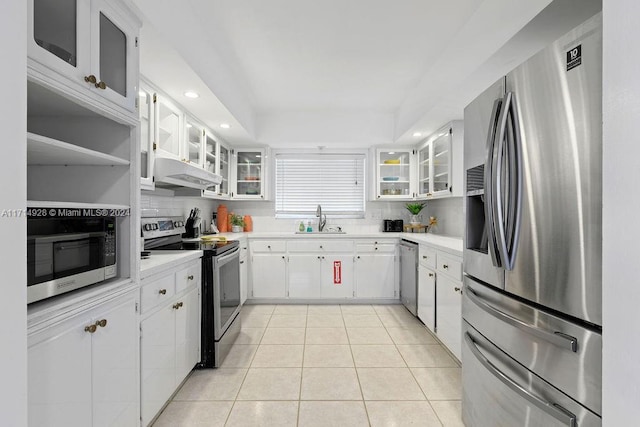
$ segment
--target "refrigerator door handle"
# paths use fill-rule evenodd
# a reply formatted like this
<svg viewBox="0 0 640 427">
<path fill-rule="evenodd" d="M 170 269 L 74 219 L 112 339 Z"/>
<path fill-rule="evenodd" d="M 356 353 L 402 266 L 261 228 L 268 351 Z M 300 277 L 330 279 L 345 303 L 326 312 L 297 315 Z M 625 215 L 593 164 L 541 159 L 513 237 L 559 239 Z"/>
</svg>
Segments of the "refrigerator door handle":
<svg viewBox="0 0 640 427">
<path fill-rule="evenodd" d="M 490 315 L 530 335 L 537 337 L 553 344 L 558 347 L 577 353 L 577 338 L 571 336 L 557 331 L 553 332 L 548 331 L 529 324 L 497 309 L 482 301 L 480 297 L 470 288 L 466 286 L 466 295 L 475 305 Z"/>
<path fill-rule="evenodd" d="M 526 389 L 515 382 L 493 364 L 481 353 L 469 332 L 465 332 L 465 341 L 472 353 L 477 359 L 487 370 L 504 384 L 530 403 L 565 425 L 569 427 L 576 427 L 576 416 L 558 404 L 545 401 L 534 395 Z"/>
<path fill-rule="evenodd" d="M 496 99 L 494 103 L 490 121 L 485 161 L 484 176 L 485 212 L 485 217 L 486 231 L 488 238 L 488 246 L 494 267 L 502 267 L 502 261 L 497 246 L 495 237 L 494 206 L 494 196 L 493 192 L 495 177 L 493 170 L 493 162 L 496 130 L 498 123 L 498 117 L 501 111 L 502 99 Z"/>
<path fill-rule="evenodd" d="M 507 216 L 505 225 L 506 233 L 507 252 L 505 254 L 505 268 L 510 271 L 514 268 L 518 245 L 521 225 L 522 191 L 522 184 L 523 180 L 522 175 L 522 148 L 516 98 L 514 92 L 509 92 L 505 97 L 506 125 L 509 126 L 506 133 L 507 139 L 507 145 L 506 149 L 508 160 L 508 185 Z"/>
<path fill-rule="evenodd" d="M 498 252 L 501 262 L 501 267 L 508 268 L 508 251 L 506 233 L 504 202 L 503 162 L 505 151 L 505 138 L 507 131 L 507 122 L 509 114 L 509 107 L 508 103 L 512 100 L 509 92 L 503 99 L 502 106 L 499 117 L 497 121 L 497 130 L 492 157 L 492 169 L 493 181 L 491 182 L 492 190 L 492 207 L 493 211 L 492 215 L 494 232 Z"/>
</svg>

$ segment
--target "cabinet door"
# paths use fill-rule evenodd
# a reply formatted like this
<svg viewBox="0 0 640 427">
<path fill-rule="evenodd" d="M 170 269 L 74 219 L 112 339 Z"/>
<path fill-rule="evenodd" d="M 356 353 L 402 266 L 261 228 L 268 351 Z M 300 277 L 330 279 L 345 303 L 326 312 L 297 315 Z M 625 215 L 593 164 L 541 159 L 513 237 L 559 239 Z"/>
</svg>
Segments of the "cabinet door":
<svg viewBox="0 0 640 427">
<path fill-rule="evenodd" d="M 147 425 L 160 409 L 175 390 L 175 310 L 172 303 L 165 306 L 157 312 L 140 322 L 141 340 L 141 403 L 142 425 Z"/>
<path fill-rule="evenodd" d="M 86 84 L 84 77 L 90 75 L 90 2 L 82 0 L 29 0 L 28 25 L 29 29 L 28 40 L 28 57 L 58 72 L 76 82 Z"/>
<path fill-rule="evenodd" d="M 89 316 L 85 314 L 66 320 L 55 326 L 28 337 L 28 411 L 29 415 L 28 420 L 30 426 L 87 426 L 92 425 L 91 375 L 91 346 L 92 334 L 83 329 L 93 324 Z"/>
<path fill-rule="evenodd" d="M 140 125 L 141 173 L 141 188 L 154 190 L 153 175 L 154 158 L 153 151 L 153 145 L 155 137 L 154 131 L 155 111 L 153 100 L 153 90 L 145 85 L 141 85 L 138 95 L 138 102 Z"/>
<path fill-rule="evenodd" d="M 204 128 L 196 124 L 194 120 L 186 118 L 185 123 L 186 123 L 185 130 L 185 141 L 186 145 L 185 150 L 185 158 L 191 163 L 204 168 L 203 155 L 204 151 L 203 148 L 205 133 Z"/>
<path fill-rule="evenodd" d="M 231 153 L 229 148 L 221 144 L 218 144 L 219 148 L 218 153 L 218 164 L 217 173 L 222 176 L 222 182 L 218 186 L 218 195 L 225 196 L 229 196 L 231 192 L 230 191 L 230 155 Z"/>
<path fill-rule="evenodd" d="M 92 335 L 92 367 L 93 421 L 92 426 L 133 426 L 139 423 L 138 336 L 138 329 L 136 311 L 136 297 L 132 294 L 131 296 L 105 307 L 93 317 L 93 323 L 98 325 L 96 332 Z"/>
<path fill-rule="evenodd" d="M 248 248 L 247 243 L 241 243 L 240 266 L 240 292 L 241 304 L 245 303 L 247 298 L 248 282 L 248 270 L 249 272 L 248 263 Z"/>
<path fill-rule="evenodd" d="M 234 156 L 235 172 L 234 198 L 245 199 L 260 199 L 264 197 L 263 183 L 264 181 L 264 169 L 263 164 L 264 154 L 264 150 L 256 149 L 237 149 Z"/>
<path fill-rule="evenodd" d="M 430 142 L 418 150 L 418 188 L 417 190 L 418 196 L 423 197 L 430 196 L 432 191 L 432 181 L 431 179 L 432 173 L 431 148 L 432 146 Z"/>
<path fill-rule="evenodd" d="M 422 265 L 419 265 L 418 272 L 419 276 L 418 283 L 418 302 L 417 313 L 419 318 L 432 332 L 436 332 L 436 275 L 432 270 Z"/>
<path fill-rule="evenodd" d="M 255 298 L 284 298 L 286 295 L 286 260 L 284 254 L 256 254 L 252 256 L 251 264 L 252 286 L 252 296 Z"/>
<path fill-rule="evenodd" d="M 175 384 L 178 385 L 182 382 L 200 359 L 200 309 L 199 288 L 194 288 L 182 297 L 178 299 L 178 304 L 183 303 L 175 312 L 176 348 L 176 369 Z"/>
<path fill-rule="evenodd" d="M 97 80 L 94 88 L 103 96 L 111 101 L 121 105 L 131 111 L 135 111 L 135 100 L 137 96 L 138 78 L 138 58 L 137 27 L 128 22 L 122 13 L 106 0 L 91 0 L 91 69 Z"/>
<path fill-rule="evenodd" d="M 209 131 L 205 130 L 204 147 L 205 156 L 204 161 L 204 166 L 206 170 L 213 173 L 217 173 L 218 169 L 217 159 L 218 145 L 212 135 Z"/>
<path fill-rule="evenodd" d="M 413 178 L 413 151 L 409 149 L 405 150 L 391 149 L 379 149 L 377 152 L 377 198 L 392 199 L 412 199 L 414 190 L 411 182 Z"/>
<path fill-rule="evenodd" d="M 396 267 L 395 256 L 390 254 L 361 254 L 356 257 L 356 296 L 359 298 L 397 298 L 397 289 L 398 277 L 396 271 Z"/>
<path fill-rule="evenodd" d="M 437 336 L 459 360 L 461 357 L 461 294 L 462 284 L 451 279 L 441 274 L 437 275 L 437 305 L 436 314 Z"/>
<path fill-rule="evenodd" d="M 322 255 L 318 254 L 298 254 L 289 256 L 288 271 L 288 296 L 291 298 L 320 298 L 320 287 L 321 259 Z"/>
<path fill-rule="evenodd" d="M 181 152 L 180 148 L 182 139 L 181 133 L 183 117 L 182 112 L 161 96 L 156 94 L 154 95 L 155 113 L 155 133 L 156 149 L 162 151 L 164 155 L 169 155 L 174 158 L 181 159 Z"/>
<path fill-rule="evenodd" d="M 321 263 L 321 294 L 322 298 L 352 298 L 354 295 L 354 261 L 352 255 L 334 255 L 328 254 L 322 256 Z"/>
<path fill-rule="evenodd" d="M 439 195 L 448 195 L 451 182 L 451 134 L 447 128 L 446 132 L 441 133 L 438 137 L 431 142 L 432 148 L 433 165 L 432 166 L 432 187 L 431 192 L 434 196 Z"/>
</svg>

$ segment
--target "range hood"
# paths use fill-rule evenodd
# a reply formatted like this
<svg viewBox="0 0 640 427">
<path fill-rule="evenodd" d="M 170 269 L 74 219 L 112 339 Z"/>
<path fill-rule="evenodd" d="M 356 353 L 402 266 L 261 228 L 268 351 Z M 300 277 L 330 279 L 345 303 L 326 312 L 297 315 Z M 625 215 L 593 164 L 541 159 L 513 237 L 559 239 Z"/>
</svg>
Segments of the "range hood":
<svg viewBox="0 0 640 427">
<path fill-rule="evenodd" d="M 156 183 L 164 183 L 172 185 L 199 189 L 203 190 L 221 183 L 223 178 L 219 175 L 211 172 L 186 162 L 170 158 L 158 157 L 155 160 L 155 171 L 154 175 Z"/>
</svg>

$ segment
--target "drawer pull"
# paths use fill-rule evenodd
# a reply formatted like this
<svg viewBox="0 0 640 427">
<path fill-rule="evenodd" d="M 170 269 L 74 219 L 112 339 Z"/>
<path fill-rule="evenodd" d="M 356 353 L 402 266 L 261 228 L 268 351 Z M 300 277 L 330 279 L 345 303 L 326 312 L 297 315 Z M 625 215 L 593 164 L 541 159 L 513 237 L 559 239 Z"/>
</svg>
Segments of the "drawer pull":
<svg viewBox="0 0 640 427">
<path fill-rule="evenodd" d="M 568 335 L 557 331 L 551 332 L 529 324 L 497 309 L 482 300 L 480 296 L 474 292 L 470 287 L 467 293 L 467 298 L 482 310 L 496 318 L 501 320 L 509 325 L 518 329 L 521 331 L 537 337 L 559 347 L 573 352 L 577 352 L 577 338 Z"/>
<path fill-rule="evenodd" d="M 190 275 L 186 278 L 189 280 L 193 280 L 194 279 L 194 275 Z"/>
<path fill-rule="evenodd" d="M 107 321 L 106 319 L 103 319 L 96 321 L 95 325 L 101 327 L 106 327 L 107 323 Z"/>
<path fill-rule="evenodd" d="M 94 324 L 87 326 L 84 329 L 85 332 L 88 332 L 92 334 L 96 332 L 97 328 L 98 327 Z"/>
<path fill-rule="evenodd" d="M 167 291 L 166 289 L 161 289 L 158 291 L 160 295 L 166 295 Z"/>
</svg>

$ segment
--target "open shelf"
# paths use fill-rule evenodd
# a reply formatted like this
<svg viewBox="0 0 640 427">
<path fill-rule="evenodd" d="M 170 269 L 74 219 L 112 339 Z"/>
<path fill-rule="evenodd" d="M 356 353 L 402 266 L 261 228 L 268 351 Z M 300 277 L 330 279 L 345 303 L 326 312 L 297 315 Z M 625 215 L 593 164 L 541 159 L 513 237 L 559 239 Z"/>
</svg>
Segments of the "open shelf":
<svg viewBox="0 0 640 427">
<path fill-rule="evenodd" d="M 32 133 L 27 133 L 27 165 L 34 165 L 60 166 L 69 165 L 96 166 L 128 166 L 130 162 L 126 160 L 107 154 L 92 150 L 72 144 Z"/>
</svg>

